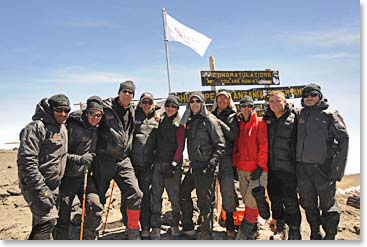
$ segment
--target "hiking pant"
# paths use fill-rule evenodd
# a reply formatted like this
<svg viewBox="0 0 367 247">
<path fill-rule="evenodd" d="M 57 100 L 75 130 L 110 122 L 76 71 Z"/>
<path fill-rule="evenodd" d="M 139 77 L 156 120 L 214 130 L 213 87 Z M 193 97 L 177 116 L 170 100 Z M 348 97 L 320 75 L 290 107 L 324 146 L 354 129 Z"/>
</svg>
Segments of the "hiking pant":
<svg viewBox="0 0 367 247">
<path fill-rule="evenodd" d="M 335 199 L 336 187 L 336 182 L 329 179 L 325 172 L 320 169 L 319 165 L 306 163 L 297 163 L 297 175 L 298 187 L 300 198 L 300 203 L 306 213 L 306 217 L 311 229 L 319 228 L 320 222 L 327 235 L 336 235 L 340 218 L 340 210 Z M 322 212 L 320 217 L 320 208 Z"/>
<path fill-rule="evenodd" d="M 162 199 L 162 195 L 165 187 L 167 192 L 169 200 L 171 203 L 172 213 L 172 217 L 171 226 L 179 226 L 180 214 L 181 213 L 179 196 L 182 173 L 182 170 L 177 167 L 175 175 L 171 177 L 165 175 L 166 171 L 171 164 L 168 162 L 155 162 L 153 167 L 152 178 L 152 184 L 150 201 L 151 211 L 151 227 L 160 227 L 161 225 Z"/>
<path fill-rule="evenodd" d="M 257 209 L 257 203 L 253 195 L 252 196 L 252 191 L 255 187 L 262 186 L 265 188 L 267 187 L 267 182 L 268 176 L 267 172 L 263 172 L 258 180 L 251 180 L 250 176 L 251 172 L 241 170 L 237 169 L 240 185 L 240 191 L 242 198 L 244 204 L 248 207 L 255 209 Z"/>
<path fill-rule="evenodd" d="M 149 230 L 150 228 L 150 219 L 151 215 L 150 204 L 150 195 L 151 179 L 151 175 L 152 171 L 150 167 L 146 166 L 134 165 L 134 168 L 135 174 L 138 180 L 138 183 L 139 187 L 143 194 L 141 205 L 140 222 L 140 223 L 142 230 Z M 122 215 L 122 220 L 125 226 L 127 226 L 127 213 L 126 202 L 124 197 L 122 193 L 121 196 L 121 206 L 120 210 Z"/>
<path fill-rule="evenodd" d="M 140 210 L 141 203 L 143 194 L 139 187 L 138 181 L 135 175 L 134 169 L 132 165 L 129 157 L 127 157 L 122 160 L 115 160 L 105 155 L 97 155 L 94 160 L 94 174 L 97 190 L 102 204 L 106 204 L 106 193 L 110 185 L 110 181 L 114 179 L 124 197 L 126 201 L 126 205 L 127 209 L 136 210 Z"/>
<path fill-rule="evenodd" d="M 231 158 L 223 158 L 220 163 L 219 166 L 219 174 L 218 176 L 220 187 L 222 199 L 222 205 L 223 209 L 227 212 L 231 212 L 233 213 L 236 209 L 235 195 L 234 180 Z"/>
<path fill-rule="evenodd" d="M 301 215 L 298 201 L 297 190 L 297 181 L 296 174 L 288 172 L 281 171 L 277 171 L 269 170 L 268 175 L 268 186 L 267 184 L 268 194 L 271 202 L 271 206 L 272 218 L 276 220 L 283 220 L 290 226 L 294 226 L 299 227 L 301 223 Z"/>
<path fill-rule="evenodd" d="M 20 183 L 20 188 L 22 193 L 25 200 L 29 206 L 32 214 L 32 230 L 28 240 L 48 240 L 52 239 L 52 232 L 57 220 L 58 216 L 57 205 L 54 205 L 51 209 L 45 209 L 41 206 L 43 205 L 41 200 L 45 200 L 45 198 L 40 198 L 35 191 L 34 191 L 27 185 Z M 57 204 L 58 189 L 53 191 L 53 197 Z"/>
<path fill-rule="evenodd" d="M 213 211 L 215 200 L 214 181 L 215 183 L 214 173 L 210 171 L 202 172 L 205 170 L 202 168 L 197 168 L 191 169 L 190 167 L 190 172 L 188 172 L 182 182 L 180 192 L 180 200 L 182 212 L 182 225 L 184 231 L 192 230 L 194 229 L 193 216 L 193 202 L 191 197 L 191 193 L 195 188 L 198 200 L 198 206 L 200 211 L 201 233 L 207 236 L 211 235 L 213 228 Z"/>
<path fill-rule="evenodd" d="M 73 177 L 65 176 L 62 180 L 60 188 L 59 198 L 60 198 L 59 214 L 59 218 L 56 226 L 54 232 L 54 238 L 60 240 L 66 239 L 70 239 L 69 233 L 71 220 L 70 218 L 72 210 L 72 206 L 75 196 L 78 196 L 80 203 L 80 208 L 82 208 L 83 196 L 83 177 Z M 85 212 L 84 229 L 83 239 L 94 239 L 97 235 L 97 231 L 99 227 L 102 223 L 103 206 L 100 202 L 97 192 L 93 177 L 88 175 L 87 183 Z"/>
</svg>

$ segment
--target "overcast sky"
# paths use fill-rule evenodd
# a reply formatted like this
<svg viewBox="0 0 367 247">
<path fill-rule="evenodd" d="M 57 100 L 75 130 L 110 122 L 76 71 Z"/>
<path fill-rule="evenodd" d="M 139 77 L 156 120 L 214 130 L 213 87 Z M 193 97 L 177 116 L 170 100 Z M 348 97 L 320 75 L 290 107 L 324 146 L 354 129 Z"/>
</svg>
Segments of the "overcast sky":
<svg viewBox="0 0 367 247">
<path fill-rule="evenodd" d="M 210 89 L 201 86 L 200 70 L 209 70 L 208 57 L 215 56 L 217 70 L 279 70 L 280 86 L 303 85 L 312 82 L 320 84 L 323 92 L 332 107 L 338 109 L 346 122 L 350 136 L 350 154 L 348 160 L 347 173 L 360 172 L 360 2 L 355 0 L 307 0 L 302 1 L 286 0 L 254 0 L 200 1 L 196 0 L 176 1 L 147 0 L 143 1 L 26 1 L 1 1 L 0 16 L 0 110 L 3 114 L 0 125 L 0 148 L 9 147 L 3 143 L 18 140 L 18 133 L 31 119 L 37 103 L 43 98 L 58 93 L 65 93 L 73 104 L 82 101 L 95 94 L 105 98 L 117 95 L 118 86 L 121 81 L 132 79 L 137 87 L 135 99 L 144 91 L 150 91 L 157 97 L 166 97 L 168 92 L 162 22 L 162 8 L 166 8 L 169 15 L 213 40 L 202 58 L 188 47 L 178 42 L 169 42 L 169 51 L 173 92 Z M 248 89 L 254 86 L 237 86 L 230 89 Z M 295 102 L 299 107 L 299 98 Z"/>
</svg>

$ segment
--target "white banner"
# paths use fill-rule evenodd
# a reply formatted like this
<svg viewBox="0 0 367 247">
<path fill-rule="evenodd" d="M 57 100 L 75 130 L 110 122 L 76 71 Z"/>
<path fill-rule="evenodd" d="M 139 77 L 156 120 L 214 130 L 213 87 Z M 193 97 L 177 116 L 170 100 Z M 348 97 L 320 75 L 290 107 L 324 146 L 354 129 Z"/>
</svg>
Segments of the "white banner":
<svg viewBox="0 0 367 247">
<path fill-rule="evenodd" d="M 177 41 L 193 49 L 197 53 L 201 56 L 203 56 L 207 48 L 212 40 L 206 36 L 182 24 L 167 14 L 166 15 L 166 37 L 168 41 Z"/>
</svg>

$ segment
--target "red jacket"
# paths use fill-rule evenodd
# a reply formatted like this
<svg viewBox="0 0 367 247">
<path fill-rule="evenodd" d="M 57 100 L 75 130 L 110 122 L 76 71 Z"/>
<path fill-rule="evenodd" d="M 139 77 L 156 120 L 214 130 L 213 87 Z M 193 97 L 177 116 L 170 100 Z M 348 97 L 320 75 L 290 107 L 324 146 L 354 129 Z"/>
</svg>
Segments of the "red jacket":
<svg viewBox="0 0 367 247">
<path fill-rule="evenodd" d="M 268 145 L 267 128 L 266 123 L 261 117 L 257 117 L 256 112 L 253 112 L 251 116 L 249 121 L 246 123 L 238 117 L 239 125 L 239 134 L 235 142 L 233 147 L 233 151 L 232 162 L 233 166 L 240 170 L 247 171 L 251 171 L 255 170 L 257 163 L 266 173 L 268 170 L 267 164 L 268 156 Z"/>
</svg>

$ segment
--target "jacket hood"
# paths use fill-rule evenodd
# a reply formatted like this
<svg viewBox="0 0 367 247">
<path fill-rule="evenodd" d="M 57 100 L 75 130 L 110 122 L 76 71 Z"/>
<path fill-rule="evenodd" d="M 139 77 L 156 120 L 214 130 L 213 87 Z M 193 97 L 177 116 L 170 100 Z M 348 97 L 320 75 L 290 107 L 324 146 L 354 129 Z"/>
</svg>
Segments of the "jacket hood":
<svg viewBox="0 0 367 247">
<path fill-rule="evenodd" d="M 45 123 L 56 125 L 60 125 L 61 124 L 57 123 L 53 115 L 53 113 L 50 106 L 48 102 L 48 98 L 44 98 L 37 104 L 36 108 L 35 113 L 32 117 L 32 119 L 33 121 L 38 120 L 40 120 Z"/>
<path fill-rule="evenodd" d="M 221 91 L 223 92 L 220 92 L 216 95 L 213 105 L 211 112 L 213 112 L 217 110 L 217 99 L 219 95 L 225 95 L 228 99 L 229 97 L 229 106 L 227 108 L 231 109 L 233 112 L 237 112 L 237 109 L 231 96 L 231 94 L 225 91 Z"/>
<path fill-rule="evenodd" d="M 202 96 L 202 93 L 201 95 L 199 94 L 192 93 L 189 98 L 188 103 L 186 107 L 186 109 L 181 119 L 180 123 L 183 125 L 184 125 L 187 123 L 188 119 L 192 117 L 193 114 L 192 113 L 190 107 L 190 102 L 193 97 L 197 97 L 201 102 L 201 108 L 199 114 L 199 115 L 206 116 L 207 116 L 211 113 L 207 110 L 205 102 Z"/>
<path fill-rule="evenodd" d="M 80 111 L 82 110 L 77 110 L 71 113 L 70 114 L 68 118 L 68 123 L 72 122 L 72 121 L 79 124 L 85 128 L 91 129 L 96 128 L 96 127 L 89 124 L 87 117 L 87 112 L 86 110 Z"/>
</svg>

